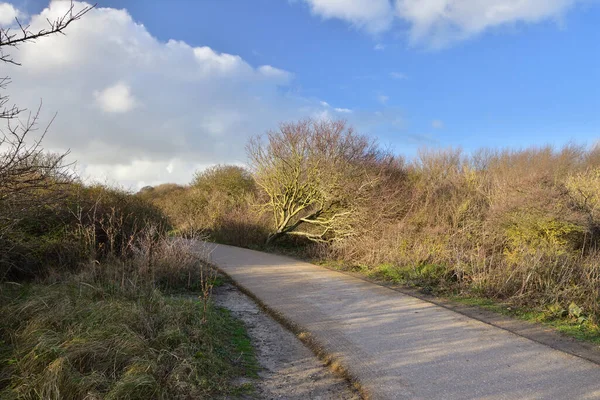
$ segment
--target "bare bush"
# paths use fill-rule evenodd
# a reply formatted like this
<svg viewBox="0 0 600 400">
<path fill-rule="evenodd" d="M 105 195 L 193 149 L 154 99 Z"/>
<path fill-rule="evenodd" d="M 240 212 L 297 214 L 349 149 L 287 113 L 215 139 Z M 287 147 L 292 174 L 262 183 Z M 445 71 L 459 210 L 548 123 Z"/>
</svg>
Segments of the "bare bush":
<svg viewBox="0 0 600 400">
<path fill-rule="evenodd" d="M 588 318 L 597 322 L 600 318 L 600 310 L 596 301 L 600 279 L 598 268 L 598 211 L 598 150 L 571 145 L 559 150 L 548 147 L 519 150 L 483 150 L 467 156 L 458 150 L 423 151 L 415 161 L 403 167 L 406 174 L 401 174 L 402 190 L 396 190 L 398 198 L 394 212 L 380 218 L 376 228 L 364 230 L 354 237 L 334 245 L 320 247 L 319 258 L 341 260 L 349 264 L 367 266 L 373 273 L 443 290 L 450 290 L 508 300 L 516 304 L 541 307 L 559 304 L 566 309 L 572 302 L 581 308 Z M 376 208 L 377 202 L 371 201 L 370 205 Z"/>
<path fill-rule="evenodd" d="M 357 133 L 343 121 L 321 121 L 306 120 L 296 123 L 282 124 L 278 131 L 267 132 L 266 137 L 256 137 L 250 141 L 247 150 L 255 180 L 268 197 L 263 207 L 272 214 L 274 226 L 268 239 L 269 243 L 284 235 L 299 236 L 313 241 L 324 242 L 339 240 L 355 235 L 361 214 L 358 210 L 374 199 L 373 192 L 382 179 L 382 173 L 393 161 L 393 157 L 378 148 L 375 142 Z"/>
<path fill-rule="evenodd" d="M 0 204 L 3 208 L 0 212 L 0 238 L 22 218 L 23 213 L 29 212 L 34 208 L 52 206 L 63 194 L 61 190 L 68 184 L 74 181 L 75 177 L 69 166 L 64 160 L 67 154 L 48 154 L 41 146 L 41 139 L 30 144 L 26 143 L 27 135 L 34 131 L 38 122 L 38 113 L 25 122 L 19 122 L 16 126 L 9 121 L 6 129 L 0 129 L 0 193 Z"/>
<path fill-rule="evenodd" d="M 69 165 L 65 163 L 65 158 L 68 153 L 58 154 L 48 154 L 42 147 L 41 143 L 50 125 L 35 140 L 30 137 L 38 131 L 40 106 L 36 112 L 29 112 L 25 118 L 26 110 L 11 103 L 6 90 L 10 82 L 10 77 L 2 77 L 0 81 L 0 120 L 4 124 L 0 129 L 0 279 L 5 279 L 15 268 L 23 270 L 22 262 L 24 255 L 19 240 L 24 231 L 16 227 L 34 215 L 59 206 L 64 195 L 63 188 L 75 180 Z M 9 50 L 47 36 L 62 33 L 72 23 L 90 11 L 93 6 L 85 6 L 78 11 L 72 2 L 71 6 L 64 15 L 53 21 L 48 21 L 47 28 L 34 32 L 16 18 L 12 27 L 0 27 L 0 63 L 19 65 L 11 56 Z"/>
</svg>

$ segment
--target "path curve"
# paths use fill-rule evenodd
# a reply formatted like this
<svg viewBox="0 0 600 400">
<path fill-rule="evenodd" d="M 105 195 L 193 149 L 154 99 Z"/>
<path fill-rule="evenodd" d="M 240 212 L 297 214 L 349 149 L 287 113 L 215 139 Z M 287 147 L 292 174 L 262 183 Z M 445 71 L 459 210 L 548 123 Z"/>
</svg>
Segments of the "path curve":
<svg viewBox="0 0 600 400">
<path fill-rule="evenodd" d="M 222 245 L 203 244 L 210 253 L 210 260 L 244 289 L 249 292 L 267 307 L 301 330 L 310 333 L 312 340 L 336 360 L 361 387 L 366 396 L 372 399 L 446 399 L 450 400 L 487 399 L 600 399 L 600 369 L 598 365 L 433 304 L 357 278 L 287 257 Z"/>
</svg>

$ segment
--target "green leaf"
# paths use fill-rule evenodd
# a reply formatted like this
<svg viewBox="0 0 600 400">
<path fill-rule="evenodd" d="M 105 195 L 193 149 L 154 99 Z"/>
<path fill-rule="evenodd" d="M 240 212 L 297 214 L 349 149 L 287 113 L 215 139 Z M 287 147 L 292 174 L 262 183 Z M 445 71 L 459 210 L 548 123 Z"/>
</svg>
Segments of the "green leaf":
<svg viewBox="0 0 600 400">
<path fill-rule="evenodd" d="M 571 302 L 571 304 L 569 306 L 569 315 L 574 318 L 579 318 L 583 316 L 583 309 L 573 302 Z"/>
</svg>

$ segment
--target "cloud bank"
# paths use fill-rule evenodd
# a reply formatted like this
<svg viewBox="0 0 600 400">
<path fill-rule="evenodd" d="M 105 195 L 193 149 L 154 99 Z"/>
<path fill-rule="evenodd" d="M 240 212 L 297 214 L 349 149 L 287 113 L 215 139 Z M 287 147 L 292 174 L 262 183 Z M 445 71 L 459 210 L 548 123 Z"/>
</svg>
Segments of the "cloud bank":
<svg viewBox="0 0 600 400">
<path fill-rule="evenodd" d="M 11 4 L 7 3 L 0 3 L 0 26 L 8 26 L 15 22 L 15 18 L 19 17 L 21 16 L 17 9 Z"/>
<path fill-rule="evenodd" d="M 252 66 L 239 56 L 223 53 L 206 46 L 195 47 L 181 41 L 171 40 L 163 43 L 152 36 L 142 24 L 135 22 L 127 11 L 108 8 L 96 8 L 67 28 L 66 36 L 57 35 L 20 46 L 12 55 L 22 66 L 4 65 L 4 73 L 13 79 L 7 90 L 12 102 L 34 111 L 43 99 L 42 124 L 50 121 L 54 113 L 58 115 L 44 142 L 46 148 L 53 151 L 71 150 L 70 160 L 78 160 L 78 167 L 83 176 L 135 188 L 167 181 L 184 183 L 189 181 L 194 170 L 218 163 L 243 163 L 246 159 L 243 145 L 250 136 L 275 128 L 278 122 L 303 116 L 322 108 L 320 104 L 290 95 L 287 86 L 293 81 L 293 74 L 271 65 Z M 47 27 L 47 19 L 54 20 L 66 12 L 70 2 L 54 1 L 45 9 L 27 21 L 32 31 Z M 0 23 L 11 24 L 18 11 L 9 4 L 0 2 Z M 85 3 L 75 3 L 75 8 L 85 7 Z"/>
<path fill-rule="evenodd" d="M 308 4 L 313 14 L 318 15 L 326 19 L 336 18 L 347 21 L 357 27 L 368 31 L 375 34 L 380 33 L 386 30 L 390 27 L 393 20 L 393 8 L 388 0 L 304 0 Z"/>
<path fill-rule="evenodd" d="M 573 6 L 587 0 L 384 0 L 305 0 L 313 13 L 327 19 L 335 18 L 346 21 L 359 29 L 363 29 L 370 33 L 378 34 L 390 29 L 394 21 L 408 25 L 410 42 L 414 44 L 435 47 L 443 47 L 460 40 L 468 39 L 494 27 L 517 23 L 533 23 L 551 19 L 559 19 Z"/>
</svg>

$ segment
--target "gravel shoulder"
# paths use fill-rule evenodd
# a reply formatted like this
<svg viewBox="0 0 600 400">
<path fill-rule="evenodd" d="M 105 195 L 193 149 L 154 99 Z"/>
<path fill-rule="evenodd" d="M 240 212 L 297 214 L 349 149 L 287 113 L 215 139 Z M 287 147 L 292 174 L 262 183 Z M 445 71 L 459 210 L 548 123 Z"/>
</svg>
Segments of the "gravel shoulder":
<svg viewBox="0 0 600 400">
<path fill-rule="evenodd" d="M 214 300 L 217 305 L 230 310 L 234 316 L 245 323 L 248 333 L 255 348 L 258 362 L 261 368 L 259 372 L 259 379 L 256 383 L 256 394 L 247 398 L 302 400 L 306 399 L 337 400 L 357 400 L 361 397 L 348 381 L 334 374 L 292 333 L 286 329 L 259 308 L 255 302 L 231 284 L 226 283 L 214 289 Z"/>
</svg>

